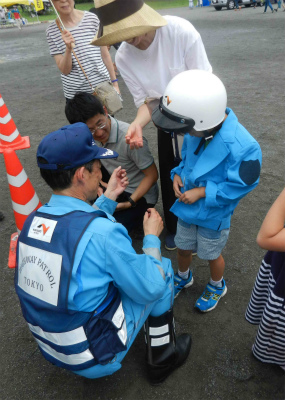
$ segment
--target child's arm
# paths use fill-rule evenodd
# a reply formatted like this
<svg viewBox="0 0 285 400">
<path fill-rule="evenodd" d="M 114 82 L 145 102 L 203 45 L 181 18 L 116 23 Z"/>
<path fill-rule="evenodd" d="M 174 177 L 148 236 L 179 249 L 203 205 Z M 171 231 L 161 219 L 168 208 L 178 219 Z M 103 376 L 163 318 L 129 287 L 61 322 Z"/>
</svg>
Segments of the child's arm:
<svg viewBox="0 0 285 400">
<path fill-rule="evenodd" d="M 281 193 L 275 201 L 269 210 L 263 222 L 257 237 L 257 242 L 260 247 L 264 249 L 283 252 L 285 251 L 285 230 L 284 226 L 285 218 L 285 188 Z"/>
<path fill-rule="evenodd" d="M 251 143 L 249 146 L 242 149 L 239 154 L 235 154 L 235 159 L 232 159 L 227 170 L 227 177 L 224 182 L 216 183 L 212 181 L 208 180 L 206 186 L 206 198 L 205 203 L 206 207 L 221 207 L 229 204 L 233 202 L 238 201 L 258 185 L 261 166 L 261 151 L 259 146 L 257 143 L 253 145 Z"/>
</svg>

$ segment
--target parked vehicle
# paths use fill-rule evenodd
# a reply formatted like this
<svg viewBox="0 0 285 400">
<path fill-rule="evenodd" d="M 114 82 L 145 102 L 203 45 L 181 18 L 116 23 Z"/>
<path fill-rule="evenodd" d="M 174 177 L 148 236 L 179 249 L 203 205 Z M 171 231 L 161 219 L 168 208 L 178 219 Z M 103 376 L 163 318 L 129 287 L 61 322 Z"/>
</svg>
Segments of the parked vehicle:
<svg viewBox="0 0 285 400">
<path fill-rule="evenodd" d="M 229 10 L 233 10 L 235 7 L 235 1 L 233 0 L 212 0 L 212 6 L 218 11 L 222 10 L 223 7 L 225 7 Z M 253 1 L 251 0 L 239 0 L 238 2 L 239 6 L 251 7 L 253 5 Z M 263 6 L 263 1 L 261 0 L 256 0 L 257 5 L 259 6 Z"/>
</svg>

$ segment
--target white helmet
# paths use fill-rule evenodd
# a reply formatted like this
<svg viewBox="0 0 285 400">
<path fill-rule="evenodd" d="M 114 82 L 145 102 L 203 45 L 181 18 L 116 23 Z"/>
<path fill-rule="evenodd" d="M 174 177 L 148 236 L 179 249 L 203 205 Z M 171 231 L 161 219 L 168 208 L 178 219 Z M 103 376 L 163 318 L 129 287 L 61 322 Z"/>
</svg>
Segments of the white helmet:
<svg viewBox="0 0 285 400">
<path fill-rule="evenodd" d="M 152 117 L 154 124 L 160 129 L 167 132 L 185 133 L 190 132 L 193 128 L 197 131 L 206 131 L 219 125 L 224 120 L 227 102 L 226 90 L 220 79 L 212 73 L 201 70 L 188 70 L 177 75 L 171 80 L 167 86 L 163 96 L 160 100 L 160 104 L 158 108 L 154 110 Z"/>
</svg>

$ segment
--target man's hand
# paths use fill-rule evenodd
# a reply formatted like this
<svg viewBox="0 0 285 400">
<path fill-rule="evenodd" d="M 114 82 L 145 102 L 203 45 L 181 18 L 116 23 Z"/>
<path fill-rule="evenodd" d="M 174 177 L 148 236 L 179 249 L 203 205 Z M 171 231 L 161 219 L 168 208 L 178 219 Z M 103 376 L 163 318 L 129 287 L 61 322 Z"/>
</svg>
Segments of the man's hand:
<svg viewBox="0 0 285 400">
<path fill-rule="evenodd" d="M 71 51 L 75 46 L 75 41 L 72 35 L 68 30 L 64 30 L 62 33 L 62 40 L 63 40 L 65 44 L 67 49 Z"/>
<path fill-rule="evenodd" d="M 174 177 L 173 182 L 173 189 L 176 197 L 179 198 L 180 198 L 181 194 L 182 194 L 180 190 L 180 188 L 184 186 L 183 184 L 180 176 L 176 174 Z"/>
<path fill-rule="evenodd" d="M 195 188 L 187 191 L 182 194 L 181 195 L 179 198 L 179 202 L 182 202 L 186 204 L 192 204 L 199 200 L 200 198 L 205 197 L 205 187 L 198 187 L 200 188 Z"/>
<path fill-rule="evenodd" d="M 110 199 L 115 201 L 120 194 L 125 190 L 129 183 L 128 178 L 126 172 L 127 171 L 120 166 L 113 171 L 113 172 L 108 183 L 108 185 L 104 195 Z"/>
<path fill-rule="evenodd" d="M 141 148 L 139 147 L 143 147 L 142 127 L 137 123 L 134 121 L 129 127 L 127 133 L 125 137 L 126 143 L 130 145 L 130 148 L 131 150 Z"/>
<path fill-rule="evenodd" d="M 155 235 L 155 236 L 159 237 L 163 229 L 163 222 L 161 217 L 159 213 L 153 208 L 149 208 L 145 214 L 144 216 L 143 225 L 144 232 L 145 236 L 149 234 Z"/>
</svg>

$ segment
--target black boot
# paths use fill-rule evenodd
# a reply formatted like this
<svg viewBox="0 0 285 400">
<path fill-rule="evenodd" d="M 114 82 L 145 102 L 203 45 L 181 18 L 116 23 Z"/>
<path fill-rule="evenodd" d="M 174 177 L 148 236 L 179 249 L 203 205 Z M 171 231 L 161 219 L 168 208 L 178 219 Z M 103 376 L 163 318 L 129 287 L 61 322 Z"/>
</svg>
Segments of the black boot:
<svg viewBox="0 0 285 400">
<path fill-rule="evenodd" d="M 145 324 L 145 329 L 147 349 L 147 364 L 148 374 L 151 384 L 157 385 L 161 383 L 177 368 L 182 365 L 187 358 L 189 354 L 191 346 L 191 337 L 187 334 L 183 334 L 176 339 L 173 316 L 173 309 L 158 317 L 149 316 Z"/>
</svg>

